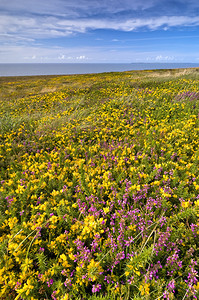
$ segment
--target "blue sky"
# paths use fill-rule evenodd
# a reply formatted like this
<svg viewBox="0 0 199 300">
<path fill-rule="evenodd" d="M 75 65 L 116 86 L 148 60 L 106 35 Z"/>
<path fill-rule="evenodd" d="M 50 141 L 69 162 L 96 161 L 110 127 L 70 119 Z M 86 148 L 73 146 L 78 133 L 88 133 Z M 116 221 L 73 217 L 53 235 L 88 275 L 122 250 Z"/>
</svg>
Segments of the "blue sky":
<svg viewBox="0 0 199 300">
<path fill-rule="evenodd" d="M 90 63 L 94 62 L 99 63 L 163 62 L 194 62 L 199 63 L 199 0 L 193 0 L 70 0 L 0 0 L 0 63 L 34 63 L 38 62 L 49 63 L 73 63 L 77 62 Z"/>
</svg>

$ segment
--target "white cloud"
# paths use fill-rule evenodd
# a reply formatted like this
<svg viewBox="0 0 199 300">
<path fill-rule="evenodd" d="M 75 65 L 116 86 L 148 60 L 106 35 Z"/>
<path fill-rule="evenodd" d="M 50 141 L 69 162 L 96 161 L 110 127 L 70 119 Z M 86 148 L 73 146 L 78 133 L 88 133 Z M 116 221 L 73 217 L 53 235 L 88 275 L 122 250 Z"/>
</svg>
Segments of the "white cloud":
<svg viewBox="0 0 199 300">
<path fill-rule="evenodd" d="M 171 16 L 169 17 L 165 16 L 160 17 L 143 19 L 141 18 L 135 18 L 129 19 L 125 21 L 114 20 L 102 19 L 78 19 L 73 21 L 69 20 L 62 20 L 57 22 L 56 25 L 60 30 L 66 30 L 67 33 L 69 29 L 72 32 L 84 32 L 91 29 L 110 29 L 126 31 L 130 31 L 137 30 L 143 27 L 146 27 L 151 30 L 155 30 L 160 28 L 160 27 L 164 26 L 164 29 L 169 27 L 178 26 L 199 26 L 199 17 L 194 17 L 194 18 L 183 16 Z"/>
<path fill-rule="evenodd" d="M 125 31 L 136 31 L 144 27 L 150 30 L 156 30 L 162 28 L 162 29 L 179 26 L 199 26 L 199 17 L 175 16 L 166 16 L 150 18 L 135 18 L 129 19 L 124 21 L 115 19 L 77 19 L 73 20 L 67 19 L 62 19 L 54 17 L 38 17 L 35 19 L 31 17 L 1 16 L 0 21 L 0 33 L 2 41 L 9 40 L 15 40 L 27 42 L 32 41 L 39 38 L 52 38 L 69 36 L 78 33 L 83 33 L 90 30 L 103 29 L 109 29 Z"/>
<path fill-rule="evenodd" d="M 180 26 L 198 26 L 199 24 L 199 17 L 194 17 L 194 18 L 183 16 L 169 16 L 171 17 L 166 16 L 162 16 L 162 17 L 153 18 L 141 19 L 137 19 L 127 20 L 126 22 L 118 24 L 118 29 L 121 29 L 125 31 L 129 31 L 136 30 L 142 27 L 146 27 L 152 30 L 154 30 L 158 29 L 163 26 L 167 28 L 169 27 Z"/>
<path fill-rule="evenodd" d="M 158 0 L 138 0 L 140 1 L 132 0 L 84 0 L 36 0 L 15 0 L 9 1 L 5 0 L 1 0 L 0 5 L 0 11 L 8 11 L 13 12 L 18 14 L 22 12 L 23 15 L 32 13 L 33 14 L 39 14 L 70 17 L 87 16 L 92 14 L 96 14 L 96 12 L 112 14 L 127 10 L 144 10 L 152 7 L 158 3 Z M 161 0 L 166 1 L 167 0 Z"/>
<path fill-rule="evenodd" d="M 160 62 L 161 61 L 168 61 L 166 62 L 170 61 L 174 61 L 175 59 L 175 57 L 173 56 L 165 55 L 167 56 L 157 55 L 155 58 L 155 60 Z"/>
<path fill-rule="evenodd" d="M 77 56 L 76 59 L 79 60 L 85 60 L 86 58 L 86 56 L 84 55 L 79 55 L 81 56 Z"/>
<path fill-rule="evenodd" d="M 87 17 L 92 15 L 96 15 L 96 13 L 110 15 L 122 12 L 130 11 L 133 12 L 142 11 L 140 12 L 150 11 L 150 13 L 155 10 L 156 15 L 166 11 L 171 15 L 176 9 L 183 14 L 187 14 L 190 12 L 195 15 L 197 15 L 196 9 L 199 8 L 199 4 L 198 0 L 177 0 L 173 1 L 163 0 L 118 0 L 59 0 L 13 0 L 9 1 L 5 0 L 0 0 L 0 12 L 11 12 L 12 16 L 14 14 L 28 15 L 32 14 L 58 16 L 63 16 L 67 18 Z M 158 11 L 161 6 L 162 10 Z"/>
<path fill-rule="evenodd" d="M 65 55 L 63 54 L 62 54 L 58 56 L 59 61 L 60 60 L 64 60 L 65 59 Z"/>
<path fill-rule="evenodd" d="M 157 61 L 161 61 L 162 59 L 162 55 L 157 55 L 159 56 L 156 56 L 155 60 Z"/>
</svg>

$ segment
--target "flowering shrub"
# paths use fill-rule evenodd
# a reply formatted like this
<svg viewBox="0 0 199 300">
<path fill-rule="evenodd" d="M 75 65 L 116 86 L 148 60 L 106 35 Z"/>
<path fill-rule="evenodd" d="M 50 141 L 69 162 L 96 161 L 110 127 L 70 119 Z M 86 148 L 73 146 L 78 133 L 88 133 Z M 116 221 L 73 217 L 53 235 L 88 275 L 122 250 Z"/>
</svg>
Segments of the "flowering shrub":
<svg viewBox="0 0 199 300">
<path fill-rule="evenodd" d="M 153 72 L 140 72 L 139 76 L 130 72 L 76 76 L 64 76 L 51 78 L 49 84 L 62 86 L 57 91 L 19 97 L 17 93 L 1 99 L 1 138 L 0 155 L 1 160 L 0 215 L 0 251 L 1 255 L 0 268 L 0 299 L 6 299 L 98 299 L 197 299 L 199 295 L 198 270 L 199 182 L 198 159 L 199 139 L 199 83 L 198 74 L 194 79 L 182 77 L 162 80 L 154 79 Z M 21 85 L 26 90 L 32 79 L 28 81 L 12 82 L 13 87 Z M 34 79 L 34 83 L 37 87 L 41 82 Z M 64 87 L 64 79 L 68 83 Z M 9 82 L 3 84 L 8 87 Z"/>
</svg>

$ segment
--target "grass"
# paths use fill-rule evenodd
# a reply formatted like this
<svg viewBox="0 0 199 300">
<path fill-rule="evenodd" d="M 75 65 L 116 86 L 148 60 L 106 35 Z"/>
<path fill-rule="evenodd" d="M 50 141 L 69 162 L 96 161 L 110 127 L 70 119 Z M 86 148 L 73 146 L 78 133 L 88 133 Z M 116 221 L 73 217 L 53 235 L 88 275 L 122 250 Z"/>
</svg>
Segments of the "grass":
<svg viewBox="0 0 199 300">
<path fill-rule="evenodd" d="M 198 153 L 199 143 L 199 68 L 187 69 L 121 72 L 80 75 L 58 76 L 0 77 L 0 208 L 0 299 L 80 299 L 125 299 L 197 299 L 199 295 L 198 270 L 199 198 Z"/>
</svg>

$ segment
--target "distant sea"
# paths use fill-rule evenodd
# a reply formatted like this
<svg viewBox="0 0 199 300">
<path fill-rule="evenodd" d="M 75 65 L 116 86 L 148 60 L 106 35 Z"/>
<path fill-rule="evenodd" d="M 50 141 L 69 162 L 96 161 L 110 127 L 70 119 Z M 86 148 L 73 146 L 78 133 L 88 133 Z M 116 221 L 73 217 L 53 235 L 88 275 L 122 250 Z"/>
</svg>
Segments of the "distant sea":
<svg viewBox="0 0 199 300">
<path fill-rule="evenodd" d="M 17 63 L 15 64 L 10 63 L 6 64 L 0 64 L 0 76 L 22 76 L 45 75 L 58 75 L 81 74 L 97 73 L 110 72 L 118 72 L 136 70 L 144 70 L 165 69 L 188 68 L 199 67 L 199 62 L 198 64 L 194 63 L 39 63 L 25 64 Z"/>
</svg>

